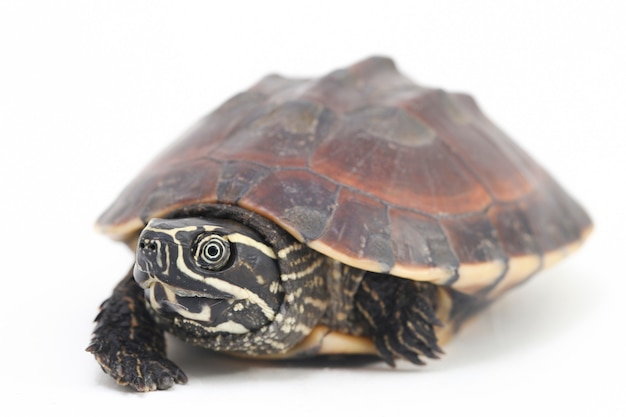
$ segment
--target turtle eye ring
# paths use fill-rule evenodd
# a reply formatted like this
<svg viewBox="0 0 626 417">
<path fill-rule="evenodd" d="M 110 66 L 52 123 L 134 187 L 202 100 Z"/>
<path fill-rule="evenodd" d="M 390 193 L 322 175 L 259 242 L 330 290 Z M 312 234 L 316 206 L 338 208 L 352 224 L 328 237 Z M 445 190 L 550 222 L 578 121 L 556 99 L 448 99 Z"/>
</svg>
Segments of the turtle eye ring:
<svg viewBox="0 0 626 417">
<path fill-rule="evenodd" d="M 222 236 L 214 234 L 201 236 L 196 245 L 195 256 L 196 262 L 200 268 L 216 271 L 222 270 L 226 265 L 230 259 L 231 255 L 230 242 Z"/>
</svg>

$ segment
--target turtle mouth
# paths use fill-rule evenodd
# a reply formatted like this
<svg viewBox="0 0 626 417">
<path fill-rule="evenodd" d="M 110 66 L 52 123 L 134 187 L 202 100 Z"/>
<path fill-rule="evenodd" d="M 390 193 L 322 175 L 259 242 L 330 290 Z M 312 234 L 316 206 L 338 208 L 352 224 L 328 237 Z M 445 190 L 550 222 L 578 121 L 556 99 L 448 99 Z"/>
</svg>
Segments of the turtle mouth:
<svg viewBox="0 0 626 417">
<path fill-rule="evenodd" d="M 153 283 L 157 281 L 156 277 L 150 274 L 137 263 L 136 263 L 133 270 L 133 275 L 134 279 L 140 287 L 144 289 L 148 289 Z"/>
<path fill-rule="evenodd" d="M 154 311 L 164 318 L 171 318 L 181 317 L 207 326 L 214 324 L 237 301 L 232 296 L 213 289 L 194 290 L 177 287 L 164 282 L 157 276 L 144 269 L 137 262 L 133 273 L 135 280 L 144 291 L 146 301 Z"/>
<path fill-rule="evenodd" d="M 221 316 L 223 312 L 230 307 L 234 300 L 231 298 L 210 298 L 203 295 L 173 288 L 160 282 L 155 282 L 145 290 L 147 300 L 153 309 L 162 315 L 171 317 L 178 316 L 200 323 L 207 324 L 213 323 L 217 317 Z"/>
<path fill-rule="evenodd" d="M 249 333 L 250 328 L 238 322 L 233 315 L 246 308 L 249 300 L 237 300 L 233 298 L 210 298 L 203 295 L 193 295 L 193 292 L 181 291 L 161 282 L 155 280 L 145 291 L 146 302 L 159 319 L 164 319 L 175 327 L 188 324 L 199 326 L 208 333 L 218 333 L 223 332 L 237 334 Z"/>
</svg>

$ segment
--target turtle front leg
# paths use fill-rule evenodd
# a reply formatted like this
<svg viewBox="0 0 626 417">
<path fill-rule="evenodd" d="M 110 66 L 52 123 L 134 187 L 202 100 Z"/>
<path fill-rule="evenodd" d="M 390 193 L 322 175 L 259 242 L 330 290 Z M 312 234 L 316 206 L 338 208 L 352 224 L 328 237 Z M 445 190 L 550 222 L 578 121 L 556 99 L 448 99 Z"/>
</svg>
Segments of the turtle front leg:
<svg viewBox="0 0 626 417">
<path fill-rule="evenodd" d="M 116 286 L 112 296 L 103 303 L 96 319 L 97 324 L 92 337 L 91 344 L 85 349 L 93 354 L 105 373 L 109 374 L 121 385 L 129 385 L 139 391 L 150 391 L 158 389 L 168 389 L 175 383 L 187 383 L 187 377 L 175 364 L 166 358 L 164 334 L 151 317 L 146 307 L 143 291 L 134 280 L 132 271 Z"/>
<path fill-rule="evenodd" d="M 439 353 L 443 353 L 438 344 L 433 326 L 442 325 L 436 315 L 437 289 L 433 284 L 408 280 L 381 274 L 366 273 L 355 296 L 355 306 L 358 313 L 367 325 L 371 336 L 382 359 L 391 366 L 395 365 L 394 358 L 404 358 L 415 364 L 424 365 L 421 357 L 436 358 Z"/>
</svg>

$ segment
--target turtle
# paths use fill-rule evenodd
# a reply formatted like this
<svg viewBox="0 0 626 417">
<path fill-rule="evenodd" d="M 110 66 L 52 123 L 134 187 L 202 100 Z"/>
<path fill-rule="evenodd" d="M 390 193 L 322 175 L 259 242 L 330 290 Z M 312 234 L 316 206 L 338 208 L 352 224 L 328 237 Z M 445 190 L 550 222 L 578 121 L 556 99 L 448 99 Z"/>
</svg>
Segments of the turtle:
<svg viewBox="0 0 626 417">
<path fill-rule="evenodd" d="M 269 359 L 294 359 L 322 356 L 372 355 L 392 366 L 399 360 L 421 365 L 442 355 L 442 346 L 470 318 L 508 291 L 577 249 L 592 230 L 592 221 L 583 208 L 536 162 L 485 115 L 471 95 L 418 85 L 398 70 L 392 58 L 373 56 L 315 79 L 270 75 L 219 106 L 153 159 L 97 220 L 98 230 L 128 245 L 136 254 L 135 263 L 100 308 L 88 348 L 102 369 L 119 383 L 141 391 L 165 389 L 188 381 L 183 371 L 166 357 L 165 332 L 190 344 L 236 356 Z"/>
</svg>

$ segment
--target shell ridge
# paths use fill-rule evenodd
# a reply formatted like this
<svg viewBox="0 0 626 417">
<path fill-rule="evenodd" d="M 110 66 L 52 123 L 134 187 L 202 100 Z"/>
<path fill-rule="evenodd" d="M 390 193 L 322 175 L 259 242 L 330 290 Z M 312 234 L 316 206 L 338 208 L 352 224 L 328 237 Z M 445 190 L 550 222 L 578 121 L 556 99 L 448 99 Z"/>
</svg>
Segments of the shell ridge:
<svg viewBox="0 0 626 417">
<path fill-rule="evenodd" d="M 440 136 L 437 136 L 443 144 L 454 157 L 467 171 L 472 177 L 472 178 L 478 182 L 485 193 L 487 193 L 492 201 L 497 201 L 491 189 L 487 185 L 483 178 L 477 173 L 473 167 L 469 164 L 459 155 L 458 151 L 453 148 L 449 143 Z M 484 209 L 480 211 L 484 211 Z M 490 205 L 491 203 L 487 204 Z"/>
<path fill-rule="evenodd" d="M 314 139 L 319 145 L 334 138 L 338 131 L 340 131 L 343 125 L 343 115 L 335 113 L 333 110 L 325 106 L 324 105 L 319 114 L 314 135 Z M 307 155 L 306 167 L 312 171 L 316 172 L 319 175 L 323 175 L 312 168 L 312 160 L 317 154 L 318 149 L 315 149 Z M 331 120 L 326 121 L 325 117 L 327 117 Z M 324 131 L 324 127 L 328 129 L 328 131 Z"/>
</svg>

